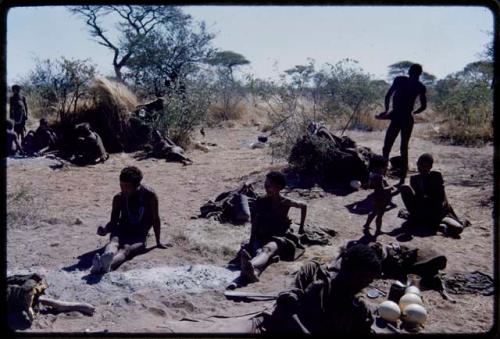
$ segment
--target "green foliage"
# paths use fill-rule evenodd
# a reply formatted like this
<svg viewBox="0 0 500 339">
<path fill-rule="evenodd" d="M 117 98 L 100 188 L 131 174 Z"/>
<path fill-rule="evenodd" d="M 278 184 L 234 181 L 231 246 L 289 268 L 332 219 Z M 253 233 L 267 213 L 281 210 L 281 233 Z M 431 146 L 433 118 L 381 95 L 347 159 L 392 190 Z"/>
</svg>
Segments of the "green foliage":
<svg viewBox="0 0 500 339">
<path fill-rule="evenodd" d="M 185 93 L 175 90 L 171 91 L 165 96 L 164 107 L 162 111 L 156 113 L 152 118 L 149 124 L 153 130 L 157 129 L 164 135 L 168 136 L 176 143 L 182 146 L 187 146 L 190 141 L 190 136 L 195 127 L 205 120 L 208 109 L 214 97 L 213 89 L 207 85 L 206 79 L 198 77 L 190 82 Z"/>
<path fill-rule="evenodd" d="M 212 55 L 214 49 L 210 46 L 214 35 L 206 31 L 205 23 L 200 23 L 195 27 L 190 18 L 186 18 L 175 25 L 160 25 L 144 39 L 136 48 L 134 53 L 130 58 L 127 65 L 128 72 L 123 76 L 134 84 L 136 90 L 141 90 L 147 95 L 160 95 L 175 88 L 181 91 L 185 90 L 185 83 L 187 78 L 196 74 L 199 70 L 199 65 Z"/>
<path fill-rule="evenodd" d="M 218 104 L 214 109 L 217 115 L 224 120 L 228 120 L 231 118 L 237 118 L 239 114 L 239 110 L 238 107 L 245 96 L 244 88 L 239 81 L 235 79 L 233 73 L 236 68 L 249 64 L 250 62 L 247 60 L 240 54 L 230 51 L 222 51 L 216 53 L 205 62 L 215 67 L 214 79 L 214 89 L 217 94 L 216 100 Z"/>
<path fill-rule="evenodd" d="M 44 108 L 49 111 L 39 115 L 44 116 L 54 113 L 58 114 L 61 119 L 65 116 L 77 110 L 79 102 L 87 96 L 88 89 L 92 80 L 96 74 L 95 65 L 92 64 L 89 59 L 82 60 L 78 59 L 69 59 L 62 57 L 54 61 L 49 59 L 36 61 L 35 69 L 31 71 L 23 82 L 26 91 L 29 96 L 37 99 L 37 106 Z"/>
</svg>

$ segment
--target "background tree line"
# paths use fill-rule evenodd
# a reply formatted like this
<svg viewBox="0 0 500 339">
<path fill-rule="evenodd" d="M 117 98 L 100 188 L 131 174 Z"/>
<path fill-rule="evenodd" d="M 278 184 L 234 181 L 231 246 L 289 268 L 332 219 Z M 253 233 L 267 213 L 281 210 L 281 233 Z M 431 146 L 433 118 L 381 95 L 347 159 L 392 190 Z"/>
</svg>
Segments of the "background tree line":
<svg viewBox="0 0 500 339">
<path fill-rule="evenodd" d="M 263 80 L 241 71 L 251 62 L 238 52 L 220 50 L 213 46 L 214 34 L 208 31 L 204 22 L 196 22 L 179 7 L 171 6 L 102 5 L 98 6 L 72 6 L 67 9 L 86 23 L 89 33 L 98 44 L 112 51 L 113 79 L 126 85 L 143 101 L 160 97 L 165 97 L 165 107 L 154 122 L 154 126 L 166 134 L 190 135 L 196 125 L 238 118 L 246 110 L 260 108 L 267 113 L 271 122 L 267 129 L 271 133 L 277 133 L 282 137 L 284 145 L 304 131 L 308 121 L 319 120 L 338 127 L 341 131 L 347 128 L 370 129 L 380 127 L 380 122 L 373 119 L 373 115 L 383 109 L 383 98 L 394 77 L 406 74 L 413 61 L 405 60 L 388 66 L 388 81 L 377 79 L 363 70 L 355 60 L 345 59 L 333 64 L 317 65 L 312 59 L 281 72 L 277 80 Z M 477 61 L 467 65 L 460 71 L 439 79 L 425 71 L 420 80 L 427 86 L 431 111 L 435 112 L 435 119 L 447 124 L 439 133 L 445 138 L 460 143 L 491 140 L 493 111 L 493 46 L 491 42 Z M 20 81 L 25 88 L 36 116 L 50 115 L 61 119 L 76 112 L 80 106 L 92 98 L 89 87 L 93 78 L 97 76 L 96 67 L 89 59 L 82 60 L 62 58 L 54 60 L 37 60 L 35 68 Z M 117 23 L 112 35 L 103 23 L 108 17 Z"/>
</svg>

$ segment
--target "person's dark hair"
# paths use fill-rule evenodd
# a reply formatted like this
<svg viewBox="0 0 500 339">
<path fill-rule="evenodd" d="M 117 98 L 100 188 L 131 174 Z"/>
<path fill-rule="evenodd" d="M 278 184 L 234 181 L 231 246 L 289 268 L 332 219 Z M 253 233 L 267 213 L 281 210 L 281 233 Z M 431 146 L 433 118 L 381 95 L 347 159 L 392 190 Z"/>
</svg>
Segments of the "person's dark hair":
<svg viewBox="0 0 500 339">
<path fill-rule="evenodd" d="M 418 158 L 417 163 L 418 164 L 427 164 L 431 166 L 433 165 L 434 159 L 433 161 L 433 156 L 429 153 L 424 153 Z"/>
<path fill-rule="evenodd" d="M 370 158 L 369 165 L 370 169 L 378 168 L 383 167 L 387 167 L 388 165 L 388 159 L 384 157 L 381 155 L 375 155 Z"/>
<path fill-rule="evenodd" d="M 13 120 L 7 119 L 6 122 L 6 128 L 10 130 L 13 129 L 14 125 L 12 121 Z"/>
<path fill-rule="evenodd" d="M 381 262 L 378 255 L 376 251 L 369 246 L 365 244 L 355 244 L 345 250 L 342 254 L 342 263 L 341 265 L 342 269 L 361 268 L 365 271 L 370 272 L 377 276 L 381 273 Z"/>
<path fill-rule="evenodd" d="M 20 90 L 21 88 L 21 86 L 17 85 L 13 85 L 12 87 L 12 91 Z"/>
<path fill-rule="evenodd" d="M 120 181 L 123 182 L 130 183 L 136 186 L 139 186 L 143 177 L 141 170 L 134 166 L 131 166 L 123 168 L 120 174 Z"/>
<path fill-rule="evenodd" d="M 41 118 L 39 122 L 40 125 L 42 126 L 46 126 L 48 125 L 48 121 L 44 118 Z"/>
<path fill-rule="evenodd" d="M 274 171 L 267 173 L 266 178 L 268 179 L 277 186 L 280 190 L 286 187 L 286 180 L 284 175 L 280 172 Z"/>
<path fill-rule="evenodd" d="M 420 75 L 422 74 L 423 70 L 421 65 L 419 64 L 412 64 L 409 69 L 409 75 L 421 76 Z"/>
</svg>

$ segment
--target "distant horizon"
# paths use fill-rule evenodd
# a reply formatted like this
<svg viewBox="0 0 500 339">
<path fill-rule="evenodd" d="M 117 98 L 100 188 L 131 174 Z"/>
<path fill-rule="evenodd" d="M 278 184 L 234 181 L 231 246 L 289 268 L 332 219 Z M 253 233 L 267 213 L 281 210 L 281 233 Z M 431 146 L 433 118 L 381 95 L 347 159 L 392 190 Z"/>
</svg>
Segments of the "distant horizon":
<svg viewBox="0 0 500 339">
<path fill-rule="evenodd" d="M 344 58 L 357 60 L 361 68 L 375 79 L 388 81 L 388 66 L 399 61 L 408 60 L 422 64 L 425 71 L 441 79 L 447 75 L 459 71 L 470 62 L 481 60 L 481 55 L 492 38 L 489 32 L 493 32 L 493 15 L 487 8 L 478 6 L 340 6 L 248 6 L 179 6 L 196 21 L 205 21 L 209 31 L 217 33 L 212 45 L 221 50 L 231 50 L 241 54 L 251 62 L 249 66 L 241 67 L 241 71 L 264 80 L 276 80 L 279 72 L 308 62 L 308 58 L 314 59 L 318 68 L 327 63 L 334 64 Z M 35 59 L 54 59 L 61 56 L 80 59 L 90 58 L 102 76 L 114 76 L 111 52 L 91 39 L 84 21 L 73 15 L 63 6 L 19 7 L 10 9 L 7 18 L 7 79 L 10 84 L 24 76 L 35 67 Z M 105 22 L 112 32 L 112 22 Z"/>
</svg>

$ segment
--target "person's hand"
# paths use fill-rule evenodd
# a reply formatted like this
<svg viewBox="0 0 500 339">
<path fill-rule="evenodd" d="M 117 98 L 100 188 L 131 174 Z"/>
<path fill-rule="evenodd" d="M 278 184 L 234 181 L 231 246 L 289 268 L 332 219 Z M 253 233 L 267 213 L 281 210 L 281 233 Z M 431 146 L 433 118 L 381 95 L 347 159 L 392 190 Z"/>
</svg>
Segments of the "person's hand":
<svg viewBox="0 0 500 339">
<path fill-rule="evenodd" d="M 100 236 L 105 236 L 107 234 L 106 230 L 103 226 L 99 226 L 97 230 L 97 234 Z"/>
</svg>

